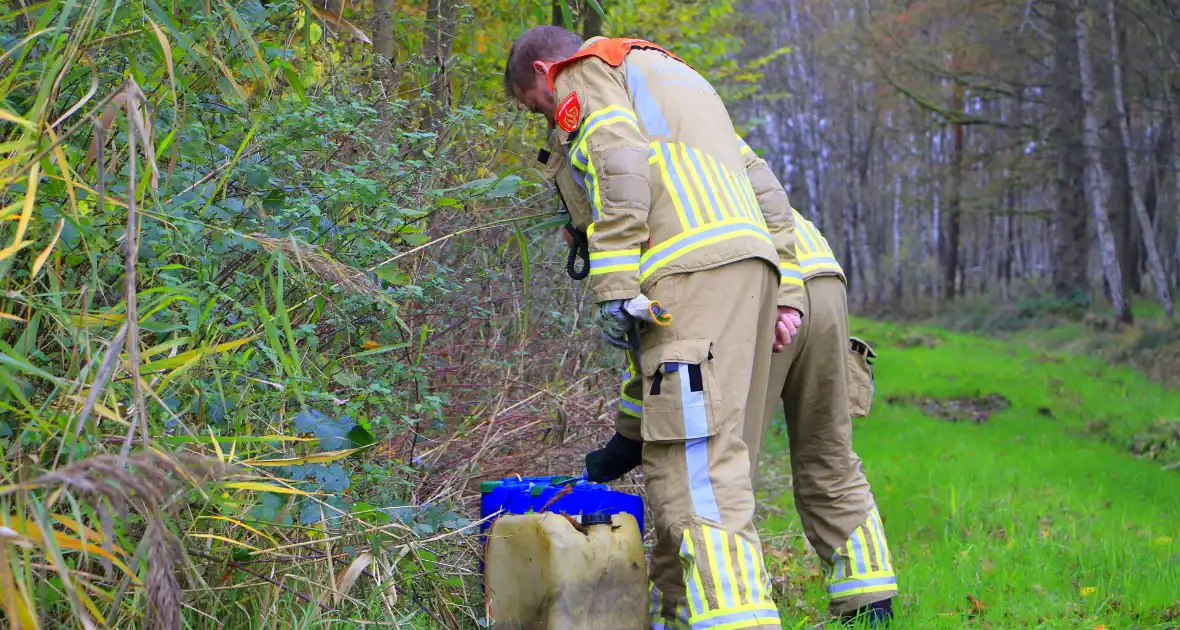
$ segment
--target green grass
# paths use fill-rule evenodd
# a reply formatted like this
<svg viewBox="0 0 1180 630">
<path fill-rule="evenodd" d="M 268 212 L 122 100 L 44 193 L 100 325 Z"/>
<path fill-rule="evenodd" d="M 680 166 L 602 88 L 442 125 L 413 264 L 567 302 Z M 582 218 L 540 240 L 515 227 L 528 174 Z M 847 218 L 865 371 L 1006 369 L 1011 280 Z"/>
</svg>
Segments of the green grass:
<svg viewBox="0 0 1180 630">
<path fill-rule="evenodd" d="M 995 628 L 1180 628 L 1180 472 L 1164 468 L 1180 459 L 1176 448 L 1160 453 L 1157 460 L 1133 457 L 1127 448 L 1162 419 L 1177 419 L 1180 393 L 1163 389 L 1140 374 L 1084 357 L 1056 356 L 977 338 L 856 320 L 853 333 L 871 341 L 881 356 L 876 363 L 877 393 L 871 416 L 855 424 L 855 443 L 881 509 L 897 565 L 901 592 L 898 628 L 960 628 L 969 624 Z M 787 629 L 822 617 L 826 602 L 814 557 L 805 552 L 786 474 L 789 470 L 785 435 L 780 430 L 768 438 L 761 498 L 766 507 L 761 527 L 772 548 L 769 556 L 789 581 L 779 591 Z M 886 403 L 891 396 L 958 396 L 1003 393 L 1013 405 L 982 424 L 954 423 L 933 418 L 905 402 Z M 906 339 L 934 341 L 937 347 L 900 347 Z M 981 612 L 968 601 L 970 596 L 985 604 Z"/>
</svg>

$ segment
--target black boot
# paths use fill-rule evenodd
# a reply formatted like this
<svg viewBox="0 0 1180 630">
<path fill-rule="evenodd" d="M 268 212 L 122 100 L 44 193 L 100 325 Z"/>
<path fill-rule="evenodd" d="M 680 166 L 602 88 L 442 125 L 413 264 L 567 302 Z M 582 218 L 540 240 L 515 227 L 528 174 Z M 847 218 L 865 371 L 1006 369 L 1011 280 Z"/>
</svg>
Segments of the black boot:
<svg viewBox="0 0 1180 630">
<path fill-rule="evenodd" d="M 870 628 L 884 628 L 888 627 L 893 618 L 892 597 L 860 608 L 853 612 L 841 615 L 839 619 L 840 625 L 851 626 L 861 622 L 867 622 Z"/>
<path fill-rule="evenodd" d="M 592 482 L 612 482 L 642 464 L 642 442 L 631 440 L 616 433 L 602 449 L 595 450 L 586 456 L 585 461 L 588 480 Z"/>
</svg>

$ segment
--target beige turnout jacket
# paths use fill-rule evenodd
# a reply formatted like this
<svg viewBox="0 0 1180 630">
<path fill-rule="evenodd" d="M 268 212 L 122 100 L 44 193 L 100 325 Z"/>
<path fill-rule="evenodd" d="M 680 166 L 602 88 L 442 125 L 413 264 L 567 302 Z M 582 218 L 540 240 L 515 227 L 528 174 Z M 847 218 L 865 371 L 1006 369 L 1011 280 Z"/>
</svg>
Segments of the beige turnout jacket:
<svg viewBox="0 0 1180 630">
<path fill-rule="evenodd" d="M 577 228 L 586 232 L 589 241 L 591 290 L 594 301 L 629 298 L 647 290 L 659 279 L 670 274 L 698 271 L 749 258 L 760 258 L 775 268 L 780 276 L 778 304 L 803 309 L 803 277 L 797 252 L 796 217 L 784 190 L 767 165 L 740 139 L 718 94 L 701 75 L 666 51 L 642 40 L 593 38 L 576 55 L 554 66 L 549 75 L 558 105 L 546 173 L 556 181 Z"/>
</svg>

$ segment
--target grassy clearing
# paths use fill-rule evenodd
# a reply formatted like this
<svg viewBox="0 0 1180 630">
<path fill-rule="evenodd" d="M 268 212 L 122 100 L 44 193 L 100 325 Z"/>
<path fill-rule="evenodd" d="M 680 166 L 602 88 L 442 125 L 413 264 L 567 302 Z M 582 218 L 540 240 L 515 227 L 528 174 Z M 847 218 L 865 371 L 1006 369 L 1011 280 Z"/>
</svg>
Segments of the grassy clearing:
<svg viewBox="0 0 1180 630">
<path fill-rule="evenodd" d="M 878 348 L 877 395 L 872 416 L 856 425 L 856 442 L 886 522 L 901 581 L 901 628 L 957 628 L 969 624 L 993 628 L 1180 628 L 1180 474 L 1170 468 L 1180 457 L 1167 443 L 1138 457 L 1128 452 L 1157 432 L 1161 420 L 1175 419 L 1180 394 L 1151 383 L 1142 374 L 1085 357 L 1064 356 L 928 329 L 855 321 L 854 329 Z M 780 593 L 786 627 L 820 616 L 826 603 L 816 564 L 806 551 L 788 487 L 786 441 L 782 434 L 769 437 L 764 488 L 783 490 L 765 492 L 766 516 L 761 527 L 768 535 L 779 574 L 789 576 Z M 1012 404 L 981 423 L 949 421 L 928 416 L 913 398 L 973 396 L 999 392 Z"/>
</svg>

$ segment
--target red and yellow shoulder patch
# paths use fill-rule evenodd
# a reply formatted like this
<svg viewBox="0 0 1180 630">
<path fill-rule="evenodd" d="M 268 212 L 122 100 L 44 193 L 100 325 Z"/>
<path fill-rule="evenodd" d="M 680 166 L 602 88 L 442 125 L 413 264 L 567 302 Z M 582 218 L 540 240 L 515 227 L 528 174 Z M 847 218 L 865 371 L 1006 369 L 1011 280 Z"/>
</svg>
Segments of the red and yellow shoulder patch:
<svg viewBox="0 0 1180 630">
<path fill-rule="evenodd" d="M 566 96 L 557 107 L 555 113 L 555 121 L 558 127 L 567 132 L 572 132 L 577 129 L 579 123 L 581 118 L 581 108 L 575 91 Z"/>
</svg>

